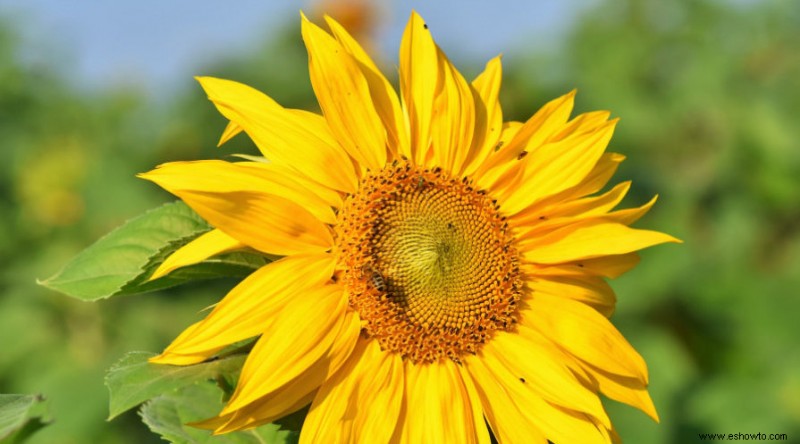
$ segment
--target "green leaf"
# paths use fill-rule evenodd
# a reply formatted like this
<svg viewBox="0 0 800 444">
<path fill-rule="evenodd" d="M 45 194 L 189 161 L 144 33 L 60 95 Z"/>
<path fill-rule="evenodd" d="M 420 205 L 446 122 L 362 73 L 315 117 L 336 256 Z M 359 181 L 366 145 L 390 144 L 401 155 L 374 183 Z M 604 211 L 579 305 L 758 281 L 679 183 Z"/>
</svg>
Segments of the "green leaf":
<svg viewBox="0 0 800 444">
<path fill-rule="evenodd" d="M 21 443 L 32 434 L 49 423 L 50 418 L 44 398 L 39 395 L 0 394 L 0 439 L 4 443 Z"/>
<path fill-rule="evenodd" d="M 117 295 L 135 294 L 158 290 L 175 286 L 194 280 L 212 279 L 216 278 L 245 277 L 258 268 L 270 262 L 267 258 L 256 253 L 240 252 L 230 253 L 211 258 L 197 264 L 180 268 L 163 277 L 152 281 L 147 280 L 167 256 L 196 237 L 196 235 L 186 239 L 166 246 L 160 252 L 153 256 L 137 277 L 125 284 Z"/>
<path fill-rule="evenodd" d="M 192 280 L 226 277 L 243 277 L 269 261 L 256 253 L 240 252 L 222 255 L 192 266 L 182 268 L 166 276 L 153 281 L 148 281 L 149 276 L 167 256 L 198 236 L 208 231 L 211 227 L 186 205 L 179 201 L 161 206 L 125 223 L 77 255 L 60 271 L 40 284 L 79 299 L 90 301 L 121 295 L 141 293 L 170 287 Z"/>
<path fill-rule="evenodd" d="M 284 430 L 277 424 L 268 424 L 254 429 L 215 436 L 210 431 L 196 428 L 186 424 L 216 416 L 222 408 L 221 391 L 214 383 L 207 382 L 190 385 L 174 392 L 157 397 L 143 406 L 140 413 L 144 423 L 153 431 L 169 442 L 184 444 L 279 444 L 296 443 L 299 436 L 299 430 L 292 431 Z"/>
<path fill-rule="evenodd" d="M 109 420 L 133 407 L 153 398 L 200 382 L 222 378 L 229 378 L 240 371 L 246 357 L 246 354 L 237 354 L 194 365 L 184 366 L 178 366 L 159 364 L 151 364 L 146 360 L 156 355 L 148 352 L 130 352 L 110 368 L 106 376 L 105 381 L 110 393 Z"/>
<path fill-rule="evenodd" d="M 63 269 L 48 279 L 40 283 L 45 286 L 83 300 L 95 300 L 123 293 L 125 285 L 141 276 L 152 257 L 162 252 L 165 247 L 194 237 L 210 229 L 207 223 L 182 202 L 176 202 L 161 206 L 131 220 L 114 230 L 80 253 L 67 263 Z"/>
</svg>

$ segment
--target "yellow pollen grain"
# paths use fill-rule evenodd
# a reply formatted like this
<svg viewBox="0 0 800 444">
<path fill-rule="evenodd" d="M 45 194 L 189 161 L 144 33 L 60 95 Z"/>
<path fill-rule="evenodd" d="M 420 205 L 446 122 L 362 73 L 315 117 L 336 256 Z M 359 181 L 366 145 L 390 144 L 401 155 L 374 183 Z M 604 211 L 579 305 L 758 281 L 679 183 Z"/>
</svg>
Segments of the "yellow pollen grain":
<svg viewBox="0 0 800 444">
<path fill-rule="evenodd" d="M 514 322 L 521 286 L 516 252 L 504 218 L 498 213 L 497 206 L 483 191 L 473 189 L 467 180 L 450 178 L 440 169 L 422 169 L 397 161 L 380 171 L 367 174 L 361 181 L 359 191 L 346 199 L 337 224 L 337 239 L 343 283 L 347 289 L 351 305 L 365 322 L 364 333 L 378 340 L 382 348 L 419 363 L 436 361 L 446 358 L 459 362 L 463 354 L 476 352 L 491 336 L 493 331 L 509 329 Z"/>
</svg>

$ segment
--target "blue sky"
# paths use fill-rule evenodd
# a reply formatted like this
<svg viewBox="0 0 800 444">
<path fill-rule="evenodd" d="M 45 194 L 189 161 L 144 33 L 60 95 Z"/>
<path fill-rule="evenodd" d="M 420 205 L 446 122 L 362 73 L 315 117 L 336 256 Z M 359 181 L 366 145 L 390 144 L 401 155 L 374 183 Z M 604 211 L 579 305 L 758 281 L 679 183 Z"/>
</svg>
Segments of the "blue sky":
<svg viewBox="0 0 800 444">
<path fill-rule="evenodd" d="M 289 20 L 299 20 L 299 9 L 312 10 L 315 2 L 290 0 L 247 0 L 203 2 L 186 0 L 87 1 L 35 0 L 18 1 L 0 0 L 0 14 L 13 22 L 22 33 L 29 53 L 25 57 L 35 60 L 38 52 L 51 54 L 43 49 L 57 50 L 59 60 L 80 87 L 92 87 L 131 83 L 149 90 L 157 91 L 185 81 L 207 62 L 228 51 L 245 54 L 252 45 Z M 492 3 L 487 0 L 423 1 L 380 0 L 381 31 L 378 43 L 384 59 L 394 62 L 403 27 L 412 8 L 423 14 L 439 43 L 457 64 L 460 57 L 484 61 L 502 51 L 507 60 L 522 49 L 533 46 L 539 49 L 553 48 L 578 11 L 590 4 L 592 0 L 510 0 Z"/>
</svg>

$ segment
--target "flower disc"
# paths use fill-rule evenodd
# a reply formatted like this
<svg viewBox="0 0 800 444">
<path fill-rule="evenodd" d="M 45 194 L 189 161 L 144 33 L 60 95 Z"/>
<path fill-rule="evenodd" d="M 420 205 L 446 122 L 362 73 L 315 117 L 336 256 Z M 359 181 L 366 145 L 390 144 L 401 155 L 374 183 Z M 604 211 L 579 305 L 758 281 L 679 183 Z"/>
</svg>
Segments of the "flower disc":
<svg viewBox="0 0 800 444">
<path fill-rule="evenodd" d="M 349 197 L 341 213 L 338 229 L 345 285 L 348 291 L 350 303 L 366 323 L 365 332 L 378 340 L 383 349 L 399 353 L 415 362 L 434 362 L 446 357 L 458 362 L 464 353 L 475 353 L 495 329 L 508 329 L 515 321 L 515 305 L 520 295 L 520 282 L 516 251 L 512 245 L 505 218 L 498 213 L 497 204 L 482 191 L 474 189 L 467 181 L 451 178 L 440 169 L 421 169 L 402 162 L 396 162 L 378 172 L 364 176 L 358 192 Z"/>
</svg>

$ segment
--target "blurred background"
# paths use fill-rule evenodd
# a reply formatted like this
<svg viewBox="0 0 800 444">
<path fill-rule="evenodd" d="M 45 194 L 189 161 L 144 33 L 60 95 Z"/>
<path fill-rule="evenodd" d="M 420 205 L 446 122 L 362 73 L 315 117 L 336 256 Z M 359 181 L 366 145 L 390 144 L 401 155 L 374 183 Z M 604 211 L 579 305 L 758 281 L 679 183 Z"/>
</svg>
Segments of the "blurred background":
<svg viewBox="0 0 800 444">
<path fill-rule="evenodd" d="M 172 198 L 134 175 L 165 161 L 223 157 L 256 151 L 246 137 L 237 137 L 221 151 L 214 147 L 225 123 L 190 76 L 213 75 L 248 83 L 290 107 L 318 109 L 307 76 L 306 55 L 299 32 L 299 6 L 314 18 L 326 10 L 365 42 L 388 74 L 396 79 L 397 47 L 412 4 L 424 16 L 441 47 L 469 79 L 476 75 L 491 56 L 504 52 L 504 82 L 501 98 L 507 120 L 524 120 L 546 101 L 577 87 L 577 112 L 606 108 L 622 119 L 609 149 L 627 156 L 615 179 L 635 181 L 627 206 L 640 205 L 657 193 L 660 201 L 639 226 L 669 232 L 686 242 L 645 251 L 639 268 L 612 283 L 620 298 L 614 322 L 646 359 L 651 373 L 651 393 L 662 419 L 659 426 L 634 409 L 609 401 L 607 405 L 623 439 L 629 443 L 682 443 L 698 441 L 698 433 L 786 433 L 792 443 L 800 442 L 800 7 L 799 1 L 660 0 L 512 1 L 491 8 L 488 1 L 464 0 L 454 6 L 401 2 L 339 2 L 249 1 L 201 6 L 189 1 L 79 2 L 0 0 L 0 283 L 0 393 L 42 393 L 48 398 L 55 423 L 34 435 L 32 443 L 159 443 L 132 411 L 108 423 L 103 374 L 111 364 L 129 350 L 158 351 L 235 282 L 187 286 L 163 292 L 85 304 L 37 286 L 35 280 L 53 275 L 69 258 L 123 221 Z"/>
</svg>

